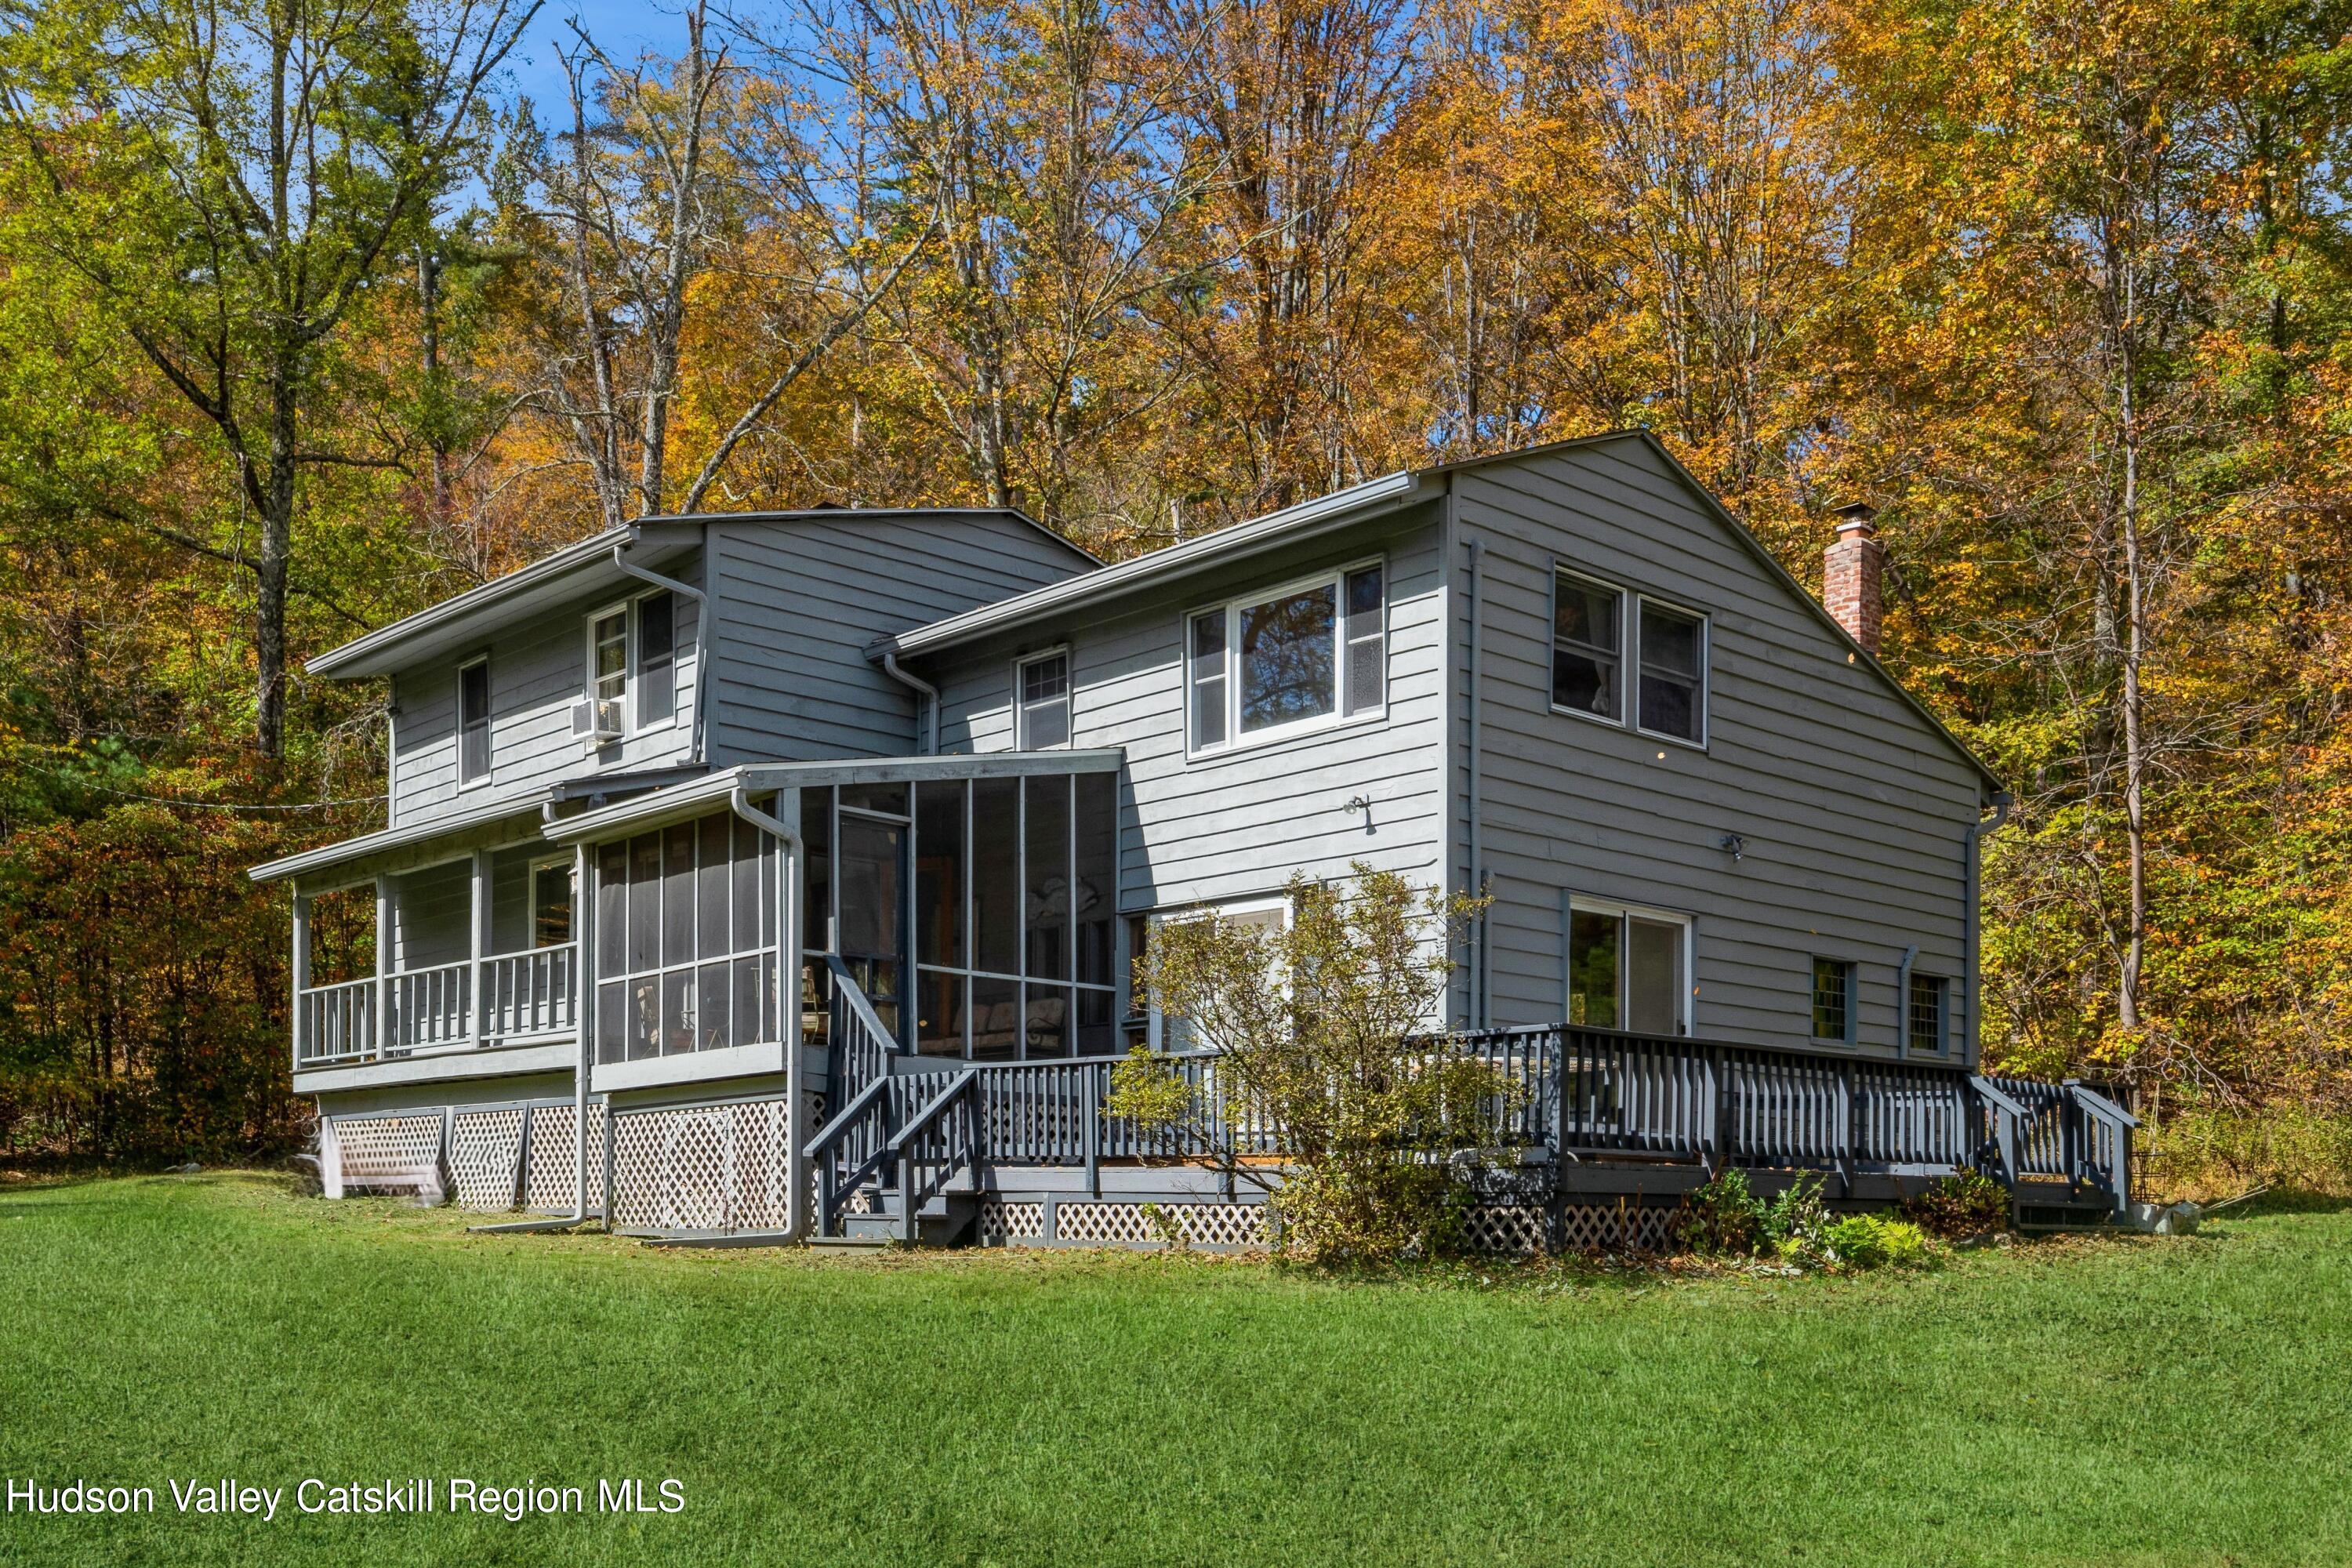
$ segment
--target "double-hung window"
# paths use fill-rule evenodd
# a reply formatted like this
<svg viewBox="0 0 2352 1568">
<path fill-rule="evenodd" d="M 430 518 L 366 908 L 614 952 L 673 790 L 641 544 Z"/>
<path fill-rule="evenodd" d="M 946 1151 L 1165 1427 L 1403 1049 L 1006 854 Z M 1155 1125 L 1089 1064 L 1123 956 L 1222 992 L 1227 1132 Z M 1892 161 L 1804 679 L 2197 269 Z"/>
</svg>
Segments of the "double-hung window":
<svg viewBox="0 0 2352 1568">
<path fill-rule="evenodd" d="M 1855 1038 L 1855 966 L 1850 962 L 1815 956 L 1811 963 L 1812 1037 L 1820 1040 L 1850 1043 Z"/>
<path fill-rule="evenodd" d="M 1695 743 L 1705 742 L 1705 622 L 1699 617 L 1643 598 L 1640 608 L 1638 725 L 1644 732 Z"/>
<path fill-rule="evenodd" d="M 457 679 L 458 769 L 460 787 L 481 784 L 489 778 L 492 764 L 489 664 L 485 657 L 461 666 Z"/>
<path fill-rule="evenodd" d="M 1188 707 L 1192 751 L 1209 752 L 1339 720 L 1374 716 L 1385 708 L 1386 647 L 1384 575 L 1381 564 L 1370 562 L 1291 584 L 1272 593 L 1194 613 L 1188 620 Z"/>
<path fill-rule="evenodd" d="M 1576 898 L 1570 902 L 1566 971 L 1567 1016 L 1570 1025 L 1622 1029 L 1651 1036 L 1689 1035 L 1691 924 L 1686 917 Z"/>
<path fill-rule="evenodd" d="M 1941 1055 L 1948 1035 L 1946 1016 L 1948 984 L 1944 978 L 1916 973 L 1910 974 L 1906 1002 L 1906 1047 L 1909 1054 Z"/>
<path fill-rule="evenodd" d="M 1071 715 L 1067 652 L 1056 652 L 1024 660 L 1018 668 L 1016 680 L 1018 698 L 1018 747 L 1023 750 L 1054 749 L 1068 745 L 1071 736 Z"/>
<path fill-rule="evenodd" d="M 614 715 L 624 724 L 638 731 L 668 723 L 676 717 L 676 600 L 669 591 L 660 591 L 598 610 L 588 618 L 588 694 L 601 704 L 611 704 Z"/>
<path fill-rule="evenodd" d="M 1552 703 L 1555 709 L 1621 724 L 1629 717 L 1643 734 L 1705 745 L 1707 673 L 1707 622 L 1703 616 L 1562 568 L 1555 572 L 1553 607 Z"/>
</svg>

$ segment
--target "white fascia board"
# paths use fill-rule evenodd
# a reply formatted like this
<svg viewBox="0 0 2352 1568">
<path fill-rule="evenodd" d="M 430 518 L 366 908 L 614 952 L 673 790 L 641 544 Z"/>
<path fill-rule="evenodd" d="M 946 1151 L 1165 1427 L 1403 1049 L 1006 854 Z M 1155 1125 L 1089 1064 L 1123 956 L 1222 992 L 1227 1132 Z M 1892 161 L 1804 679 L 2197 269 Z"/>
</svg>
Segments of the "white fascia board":
<svg viewBox="0 0 2352 1568">
<path fill-rule="evenodd" d="M 692 818 L 724 804 L 737 789 L 762 795 L 787 788 L 835 784 L 1117 772 L 1125 760 L 1122 750 L 1103 749 L 966 753 L 784 763 L 742 764 L 702 778 L 547 824 L 544 837 L 555 843 L 593 842 Z"/>
<path fill-rule="evenodd" d="M 878 640 L 867 650 L 870 658 L 887 651 L 908 657 L 936 650 L 1202 569 L 1287 544 L 1412 503 L 1423 496 L 1423 476 L 1412 471 L 1401 471 L 1256 519 Z"/>
</svg>

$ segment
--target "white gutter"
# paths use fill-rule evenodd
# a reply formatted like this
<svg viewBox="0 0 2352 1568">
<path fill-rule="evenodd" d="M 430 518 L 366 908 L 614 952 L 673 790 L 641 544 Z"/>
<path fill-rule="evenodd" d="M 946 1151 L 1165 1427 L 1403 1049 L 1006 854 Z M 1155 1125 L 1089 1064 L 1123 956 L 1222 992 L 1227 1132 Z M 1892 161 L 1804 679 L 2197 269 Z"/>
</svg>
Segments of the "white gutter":
<svg viewBox="0 0 2352 1568">
<path fill-rule="evenodd" d="M 630 541 L 613 543 L 611 556 L 614 566 L 624 574 L 676 595 L 691 597 L 697 604 L 695 706 L 690 733 L 691 761 L 702 763 L 705 753 L 704 721 L 709 675 L 707 653 L 709 621 L 707 596 L 701 589 L 656 573 L 624 559 L 625 544 L 635 542 L 639 534 L 633 528 Z M 709 553 L 707 542 L 704 558 L 707 575 Z"/>
<path fill-rule="evenodd" d="M 440 815 L 398 827 L 383 829 L 252 867 L 247 872 L 250 880 L 261 883 L 298 877 L 376 854 L 462 834 L 500 820 L 541 810 L 554 797 L 551 790 L 543 788 L 467 810 Z"/>
<path fill-rule="evenodd" d="M 1417 472 L 1400 471 L 1229 528 L 1053 584 L 876 642 L 876 658 L 883 649 L 902 656 L 930 651 L 1133 589 L 1192 568 L 1287 544 L 1421 500 L 1424 479 Z"/>
<path fill-rule="evenodd" d="M 363 659 L 392 644 L 399 643 L 591 562 L 635 531 L 629 529 L 608 530 L 562 548 L 523 567 L 312 658 L 303 663 L 306 674 L 329 677 L 345 665 Z"/>
</svg>

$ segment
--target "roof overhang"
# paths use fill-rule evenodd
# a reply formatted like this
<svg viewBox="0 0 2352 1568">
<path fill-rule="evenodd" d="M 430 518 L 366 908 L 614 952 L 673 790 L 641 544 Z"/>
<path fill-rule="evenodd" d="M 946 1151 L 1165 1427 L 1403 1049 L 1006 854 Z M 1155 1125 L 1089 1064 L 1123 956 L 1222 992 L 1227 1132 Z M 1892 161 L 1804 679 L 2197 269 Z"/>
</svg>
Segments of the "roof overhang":
<svg viewBox="0 0 2352 1568">
<path fill-rule="evenodd" d="M 424 821 L 353 837 L 250 868 L 248 877 L 257 883 L 289 880 L 333 881 L 339 872 L 355 881 L 371 869 L 367 863 L 393 856 L 410 861 L 445 839 L 454 847 L 486 837 L 483 830 L 503 824 L 535 826 L 543 816 L 543 809 L 554 797 L 554 791 L 542 789 L 467 810 L 437 814 Z M 517 833 L 514 837 L 531 837 L 532 833 Z"/>
<path fill-rule="evenodd" d="M 699 523 L 646 522 L 608 530 L 559 550 L 522 568 L 309 659 L 303 667 L 310 675 L 342 679 L 384 675 L 404 667 L 469 647 L 516 619 L 597 595 L 637 591 L 643 582 L 620 569 L 615 552 L 639 566 L 650 566 L 686 552 L 703 539 Z"/>
<path fill-rule="evenodd" d="M 1090 605 L 1315 537 L 1427 500 L 1437 493 L 1420 472 L 1400 471 L 1321 498 L 878 640 L 867 650 L 871 658 L 886 653 L 911 657 L 963 644 L 984 636 L 1023 626 L 1081 606 Z"/>
<path fill-rule="evenodd" d="M 739 789 L 748 795 L 766 795 L 782 789 L 849 784 L 936 781 L 1084 773 L 1116 773 L 1122 765 L 1125 752 L 1116 749 L 957 754 L 741 765 L 612 805 L 547 823 L 544 837 L 555 843 L 596 842 L 692 819 L 723 806 Z"/>
</svg>

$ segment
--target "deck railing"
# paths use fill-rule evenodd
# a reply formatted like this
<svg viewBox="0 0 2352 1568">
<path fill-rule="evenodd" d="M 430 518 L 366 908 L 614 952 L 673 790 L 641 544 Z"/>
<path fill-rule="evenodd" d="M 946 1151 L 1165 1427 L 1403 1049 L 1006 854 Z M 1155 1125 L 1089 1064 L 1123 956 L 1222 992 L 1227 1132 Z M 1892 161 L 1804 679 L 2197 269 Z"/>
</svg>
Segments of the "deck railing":
<svg viewBox="0 0 2352 1568">
<path fill-rule="evenodd" d="M 303 989 L 295 996 L 295 1065 L 302 1068 L 345 1066 L 568 1032 L 576 1026 L 577 944 L 566 943 L 483 958 L 478 997 L 471 959 Z"/>
<path fill-rule="evenodd" d="M 1456 1035 L 1406 1050 L 1399 1068 L 1417 1071 L 1448 1052 L 1485 1062 L 1514 1088 L 1469 1110 L 1449 1134 L 1460 1146 L 1514 1147 L 1548 1155 L 1555 1171 L 1585 1159 L 1656 1159 L 1689 1164 L 1927 1175 L 1989 1168 L 2008 1185 L 2048 1180 L 2103 1194 L 2120 1209 L 2129 1199 L 2131 1115 L 2090 1086 L 1975 1077 L 1957 1063 L 1864 1059 L 1846 1055 L 1559 1026 Z M 1192 1133 L 1148 1131 L 1104 1113 L 1118 1057 L 1005 1063 L 931 1063 L 895 1048 L 877 1021 L 860 1017 L 855 984 L 837 976 L 845 1013 L 870 1036 L 854 1059 L 865 1080 L 849 1087 L 846 1105 L 809 1144 L 820 1192 L 819 1228 L 830 1232 L 862 1184 L 920 1181 L 931 1192 L 966 1167 L 1083 1167 L 1092 1186 L 1103 1163 L 1201 1156 L 1213 1147 L 1278 1158 L 1283 1140 L 1272 1118 L 1245 1113 L 1248 1124 L 1235 1130 L 1217 1080 L 1220 1057 L 1205 1051 L 1161 1058 L 1192 1090 Z"/>
</svg>

